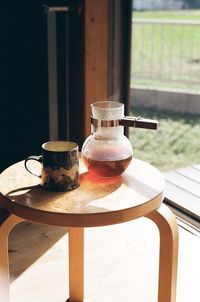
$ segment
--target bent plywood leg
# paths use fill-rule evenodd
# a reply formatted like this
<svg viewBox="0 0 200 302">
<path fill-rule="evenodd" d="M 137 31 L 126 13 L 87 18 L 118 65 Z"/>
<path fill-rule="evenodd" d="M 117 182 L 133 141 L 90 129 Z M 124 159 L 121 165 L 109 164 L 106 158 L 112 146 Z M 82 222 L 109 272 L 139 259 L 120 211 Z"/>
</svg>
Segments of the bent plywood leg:
<svg viewBox="0 0 200 302">
<path fill-rule="evenodd" d="M 9 233 L 14 226 L 18 223 L 24 220 L 14 215 L 12 215 L 6 210 L 1 208 L 0 211 L 0 300 L 4 302 L 8 302 L 10 301 L 9 294 L 9 270 L 8 249 L 8 237 Z"/>
<path fill-rule="evenodd" d="M 178 252 L 178 226 L 175 217 L 171 211 L 164 204 L 159 208 L 146 216 L 153 221 L 158 226 L 160 234 L 160 250 L 159 273 L 159 277 L 158 298 L 158 302 L 176 302 L 176 292 L 177 274 Z"/>
<path fill-rule="evenodd" d="M 84 229 L 82 228 L 68 228 L 69 236 L 69 295 L 70 297 L 68 301 L 73 302 L 83 302 L 84 298 Z"/>
</svg>

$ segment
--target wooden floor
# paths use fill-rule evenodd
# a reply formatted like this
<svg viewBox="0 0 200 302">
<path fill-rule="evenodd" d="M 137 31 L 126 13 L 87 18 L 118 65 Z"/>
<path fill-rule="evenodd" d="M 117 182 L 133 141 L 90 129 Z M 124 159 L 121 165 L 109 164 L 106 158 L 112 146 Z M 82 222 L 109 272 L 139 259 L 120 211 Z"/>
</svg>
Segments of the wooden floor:
<svg viewBox="0 0 200 302">
<path fill-rule="evenodd" d="M 165 193 L 166 201 L 170 202 L 173 205 L 178 205 L 186 215 L 192 215 L 198 223 L 199 228 L 200 226 L 200 164 L 194 165 L 172 171 L 169 171 L 164 174 L 166 181 L 166 191 Z"/>
<path fill-rule="evenodd" d="M 158 257 L 158 232 L 154 224 L 145 218 L 141 218 L 132 222 L 107 227 L 86 229 L 85 234 L 85 302 L 156 302 Z M 67 234 L 64 228 L 51 227 L 24 222 L 15 227 L 11 233 L 9 239 L 11 283 L 11 292 L 12 302 L 64 302 L 68 297 L 68 266 L 67 259 L 68 255 L 67 244 Z M 179 226 L 180 234 L 180 242 L 179 261 L 177 302 L 200 302 L 200 238 Z"/>
</svg>

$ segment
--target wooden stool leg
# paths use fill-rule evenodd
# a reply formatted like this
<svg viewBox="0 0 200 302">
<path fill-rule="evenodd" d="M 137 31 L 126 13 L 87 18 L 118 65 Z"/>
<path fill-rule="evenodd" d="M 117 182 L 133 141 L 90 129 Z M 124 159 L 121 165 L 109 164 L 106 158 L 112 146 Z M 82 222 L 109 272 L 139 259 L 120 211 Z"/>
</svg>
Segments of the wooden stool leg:
<svg viewBox="0 0 200 302">
<path fill-rule="evenodd" d="M 3 209 L 0 209 L 0 300 L 4 302 L 8 302 L 10 301 L 9 292 L 9 268 L 8 247 L 8 237 L 9 233 L 14 226 L 18 223 L 24 220 L 14 215 L 12 215 L 7 211 Z"/>
<path fill-rule="evenodd" d="M 84 298 L 84 228 L 75 228 L 72 227 L 68 228 L 69 236 L 69 294 L 70 298 L 66 301 L 75 302 L 83 302 Z"/>
<path fill-rule="evenodd" d="M 160 251 L 159 274 L 158 300 L 158 302 L 176 302 L 176 292 L 177 274 L 178 252 L 178 226 L 175 217 L 171 211 L 163 203 L 160 208 L 154 211 L 146 216 L 153 221 L 158 226 L 160 234 Z"/>
</svg>

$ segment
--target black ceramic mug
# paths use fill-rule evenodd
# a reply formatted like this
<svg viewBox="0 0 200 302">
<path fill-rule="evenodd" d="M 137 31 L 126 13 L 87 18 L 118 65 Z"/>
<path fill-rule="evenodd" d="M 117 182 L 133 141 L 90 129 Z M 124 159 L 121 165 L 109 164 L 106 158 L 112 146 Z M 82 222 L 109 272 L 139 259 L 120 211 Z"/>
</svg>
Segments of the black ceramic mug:
<svg viewBox="0 0 200 302">
<path fill-rule="evenodd" d="M 68 141 L 49 141 L 42 145 L 42 156 L 29 156 L 25 161 L 25 167 L 29 173 L 41 178 L 41 185 L 45 188 L 54 191 L 66 191 L 74 189 L 79 186 L 79 161 L 78 146 L 76 143 Z M 42 164 L 42 170 L 41 175 L 35 174 L 30 168 L 27 161 L 36 160 Z"/>
</svg>

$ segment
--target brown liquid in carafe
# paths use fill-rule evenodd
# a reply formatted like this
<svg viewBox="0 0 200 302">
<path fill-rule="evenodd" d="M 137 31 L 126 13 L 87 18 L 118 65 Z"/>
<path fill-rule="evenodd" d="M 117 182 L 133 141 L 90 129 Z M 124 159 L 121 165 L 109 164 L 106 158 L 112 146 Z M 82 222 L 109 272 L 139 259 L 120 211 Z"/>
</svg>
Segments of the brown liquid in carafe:
<svg viewBox="0 0 200 302">
<path fill-rule="evenodd" d="M 127 157 L 127 158 L 116 160 L 99 160 L 90 158 L 83 155 L 82 155 L 84 163 L 90 172 L 93 173 L 98 176 L 103 177 L 113 177 L 121 175 L 125 170 L 128 166 L 132 159 L 132 156 Z"/>
</svg>

